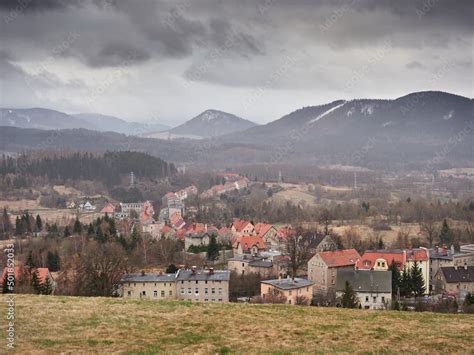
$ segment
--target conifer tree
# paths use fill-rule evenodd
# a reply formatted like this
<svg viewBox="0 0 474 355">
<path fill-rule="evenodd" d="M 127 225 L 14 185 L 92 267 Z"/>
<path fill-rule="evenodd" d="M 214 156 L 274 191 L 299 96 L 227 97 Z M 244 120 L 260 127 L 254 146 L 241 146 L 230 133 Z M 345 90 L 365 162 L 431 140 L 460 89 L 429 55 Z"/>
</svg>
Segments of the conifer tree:
<svg viewBox="0 0 474 355">
<path fill-rule="evenodd" d="M 410 274 L 406 267 L 403 270 L 400 282 L 400 295 L 406 297 L 411 295 L 412 291 L 411 286 L 412 286 Z"/>
<path fill-rule="evenodd" d="M 50 280 L 49 277 L 46 277 L 46 279 L 44 283 L 41 288 L 41 293 L 45 295 L 51 295 L 52 291 L 52 285 Z"/>
<path fill-rule="evenodd" d="M 357 296 L 348 280 L 347 282 L 346 280 L 345 286 L 342 297 L 342 307 L 345 308 L 356 308 L 358 305 L 358 300 Z"/>
<path fill-rule="evenodd" d="M 31 284 L 36 293 L 39 294 L 42 292 L 42 288 L 43 286 L 40 281 L 38 271 L 35 269 L 32 273 L 31 280 Z"/>
<path fill-rule="evenodd" d="M 42 220 L 39 214 L 38 214 L 36 218 L 36 229 L 39 233 L 42 230 L 43 224 Z"/>
<path fill-rule="evenodd" d="M 439 238 L 442 245 L 444 245 L 449 246 L 452 242 L 452 232 L 448 224 L 446 219 L 444 219 L 443 222 L 440 233 L 440 238 Z"/>
<path fill-rule="evenodd" d="M 68 237 L 71 236 L 71 233 L 69 229 L 69 226 L 66 226 L 64 230 L 64 234 L 63 232 L 64 237 Z"/>
<path fill-rule="evenodd" d="M 392 295 L 397 295 L 400 287 L 401 279 L 400 271 L 399 271 L 397 266 L 394 260 L 393 259 L 388 270 L 392 272 Z"/>
<path fill-rule="evenodd" d="M 73 228 L 73 233 L 76 234 L 81 234 L 83 229 L 82 225 L 78 218 L 76 218 Z"/>
<path fill-rule="evenodd" d="M 212 260 L 212 261 L 216 260 L 219 256 L 219 246 L 217 243 L 215 235 L 212 235 L 208 246 L 207 256 L 208 260 Z"/>
<path fill-rule="evenodd" d="M 426 289 L 425 286 L 424 280 L 421 268 L 419 267 L 418 262 L 415 261 L 413 265 L 412 266 L 410 274 L 411 284 L 411 290 L 414 294 L 416 297 L 420 297 L 424 295 Z"/>
</svg>

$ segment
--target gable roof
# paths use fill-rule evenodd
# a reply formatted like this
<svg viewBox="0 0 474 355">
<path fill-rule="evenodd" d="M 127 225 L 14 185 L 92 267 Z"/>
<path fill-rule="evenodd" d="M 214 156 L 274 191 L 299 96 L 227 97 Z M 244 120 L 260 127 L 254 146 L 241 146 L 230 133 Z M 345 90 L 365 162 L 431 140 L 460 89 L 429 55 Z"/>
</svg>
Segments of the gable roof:
<svg viewBox="0 0 474 355">
<path fill-rule="evenodd" d="M 113 204 L 109 202 L 101 209 L 101 211 L 99 212 L 104 213 L 113 213 L 115 212 L 115 208 Z"/>
<path fill-rule="evenodd" d="M 406 262 L 406 253 L 401 250 L 381 250 L 379 251 L 366 251 L 359 260 L 356 265 L 359 269 L 364 269 L 369 270 L 373 268 L 375 264 L 377 259 L 382 259 L 386 260 L 387 264 L 391 265 L 393 261 L 398 265 L 399 269 L 403 269 Z"/>
<path fill-rule="evenodd" d="M 233 222 L 233 226 L 237 232 L 241 232 L 247 225 L 251 223 L 250 221 L 241 220 L 237 218 L 234 218 Z"/>
<path fill-rule="evenodd" d="M 169 219 L 171 224 L 174 228 L 178 229 L 182 228 L 185 224 L 185 223 L 180 213 L 179 212 L 175 212 L 173 213 L 172 213 Z"/>
<path fill-rule="evenodd" d="M 247 252 L 245 251 L 250 251 L 251 248 L 255 246 L 260 250 L 265 249 L 265 243 L 262 237 L 260 236 L 242 236 L 238 239 L 237 244 L 237 248 L 240 243 L 242 250 L 242 251 Z"/>
<path fill-rule="evenodd" d="M 355 265 L 360 256 L 355 249 L 346 249 L 348 250 L 325 251 L 317 253 L 325 263 L 329 267 L 335 267 L 348 266 Z"/>
<path fill-rule="evenodd" d="M 346 280 L 350 283 L 355 292 L 375 292 L 392 293 L 392 275 L 391 271 L 356 270 L 337 269 L 336 287 L 336 291 L 344 291 Z"/>
<path fill-rule="evenodd" d="M 441 267 L 441 270 L 445 279 L 447 283 L 473 282 L 474 282 L 474 266 L 468 266 L 464 267 Z"/>
<path fill-rule="evenodd" d="M 219 281 L 229 281 L 230 277 L 230 271 L 226 270 L 216 270 L 212 272 L 208 271 L 200 271 L 196 270 L 193 274 L 193 270 L 179 270 L 176 279 L 179 281 L 186 281 L 184 280 L 195 281 L 193 280 L 200 281 L 210 280 Z"/>
<path fill-rule="evenodd" d="M 273 226 L 272 224 L 262 223 L 257 223 L 255 226 L 255 232 L 259 235 L 263 236 L 274 227 Z"/>
</svg>

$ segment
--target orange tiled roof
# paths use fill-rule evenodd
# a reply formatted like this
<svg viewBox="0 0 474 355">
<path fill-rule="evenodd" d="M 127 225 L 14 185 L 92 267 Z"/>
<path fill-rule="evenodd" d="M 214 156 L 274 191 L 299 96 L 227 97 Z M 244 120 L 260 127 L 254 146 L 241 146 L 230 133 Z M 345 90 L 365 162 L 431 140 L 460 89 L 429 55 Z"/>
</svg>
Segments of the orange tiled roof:
<svg viewBox="0 0 474 355">
<path fill-rule="evenodd" d="M 366 251 L 357 263 L 356 266 L 360 269 L 372 269 L 374 266 L 377 259 L 384 259 L 390 266 L 394 261 L 401 270 L 404 266 L 406 261 L 406 254 L 402 250 L 396 251 L 391 251 L 387 250 L 387 251 L 382 250 L 380 251 Z"/>
<path fill-rule="evenodd" d="M 100 212 L 103 213 L 114 213 L 115 209 L 115 208 L 113 204 L 109 202 L 110 203 L 108 203 L 102 208 Z"/>
<path fill-rule="evenodd" d="M 49 271 L 49 269 L 47 268 L 35 268 L 31 270 L 33 272 L 35 269 L 38 273 L 38 278 L 40 283 L 44 283 L 44 282 Z M 14 274 L 15 280 L 18 280 L 23 270 L 20 266 L 16 266 L 14 269 Z M 1 281 L 2 286 L 3 284 L 5 275 L 7 274 L 7 267 L 5 267 L 3 271 L 2 275 L 0 279 Z"/>
<path fill-rule="evenodd" d="M 241 220 L 237 218 L 234 218 L 233 223 L 233 225 L 237 232 L 241 232 L 250 222 L 249 221 Z"/>
<path fill-rule="evenodd" d="M 337 267 L 355 265 L 358 259 L 360 259 L 360 255 L 358 253 L 355 249 L 346 249 L 348 250 L 327 251 L 318 253 L 328 267 Z"/>
<path fill-rule="evenodd" d="M 241 245 L 243 251 L 245 252 L 250 250 L 253 246 L 257 246 L 258 250 L 265 249 L 265 243 L 262 237 L 256 236 L 241 236 L 237 241 L 237 243 Z"/>
<path fill-rule="evenodd" d="M 262 223 L 257 223 L 255 226 L 255 230 L 258 235 L 264 236 L 273 226 L 272 224 Z"/>
</svg>

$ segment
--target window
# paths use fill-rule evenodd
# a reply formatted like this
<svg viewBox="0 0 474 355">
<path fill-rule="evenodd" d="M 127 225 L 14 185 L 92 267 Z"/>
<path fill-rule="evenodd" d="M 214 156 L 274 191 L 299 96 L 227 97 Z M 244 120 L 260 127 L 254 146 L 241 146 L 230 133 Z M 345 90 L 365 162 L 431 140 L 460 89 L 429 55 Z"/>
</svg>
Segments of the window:
<svg viewBox="0 0 474 355">
<path fill-rule="evenodd" d="M 222 302 L 224 300 L 221 298 L 217 300 L 220 302 Z"/>
<path fill-rule="evenodd" d="M 208 302 L 210 300 L 207 298 L 203 301 Z"/>
<path fill-rule="evenodd" d="M 143 283 L 143 287 L 145 287 L 145 283 Z"/>
<path fill-rule="evenodd" d="M 132 291 L 129 290 L 128 292 L 128 296 L 131 296 L 132 295 Z"/>
<path fill-rule="evenodd" d="M 368 302 L 369 302 L 369 296 L 366 296 L 365 301 Z"/>
<path fill-rule="evenodd" d="M 129 282 L 128 284 L 129 288 L 131 285 Z"/>
<path fill-rule="evenodd" d="M 208 294 L 208 288 L 205 288 L 205 294 Z"/>
<path fill-rule="evenodd" d="M 212 288 L 211 291 L 212 294 L 215 294 L 215 288 Z"/>
<path fill-rule="evenodd" d="M 165 290 L 161 291 L 161 297 L 165 297 L 165 291 L 163 291 Z"/>
<path fill-rule="evenodd" d="M 377 299 L 377 298 L 375 295 L 373 298 L 373 303 L 376 303 Z"/>
<path fill-rule="evenodd" d="M 169 296 L 172 296 L 172 290 L 169 291 Z"/>
<path fill-rule="evenodd" d="M 136 283 L 134 283 L 134 288 L 136 285 Z"/>
<path fill-rule="evenodd" d="M 158 292 L 155 290 L 154 293 L 154 297 L 157 297 Z"/>
<path fill-rule="evenodd" d="M 195 283 L 198 284 L 198 280 L 196 280 Z"/>
<path fill-rule="evenodd" d="M 242 263 L 242 267 L 246 266 L 244 265 L 246 264 Z"/>
<path fill-rule="evenodd" d="M 195 288 L 195 294 L 198 295 L 199 295 L 199 288 Z"/>
<path fill-rule="evenodd" d="M 289 294 L 291 297 L 292 293 L 292 290 L 289 290 Z"/>
<path fill-rule="evenodd" d="M 205 280 L 205 284 L 209 283 L 207 282 L 209 281 Z"/>
<path fill-rule="evenodd" d="M 188 293 L 190 296 L 192 292 L 191 288 L 188 288 Z"/>
<path fill-rule="evenodd" d="M 223 290 L 222 292 L 222 288 L 219 288 L 218 293 L 221 294 L 222 294 Z"/>
<path fill-rule="evenodd" d="M 183 288 L 181 288 L 181 295 L 184 295 L 185 293 L 185 289 Z"/>
<path fill-rule="evenodd" d="M 383 295 L 381 298 L 382 303 L 383 302 L 385 302 L 385 298 Z"/>
<path fill-rule="evenodd" d="M 146 296 L 146 292 L 144 289 L 142 292 L 143 297 L 144 296 Z"/>
<path fill-rule="evenodd" d="M 210 300 L 213 302 L 215 302 L 215 299 Z"/>
<path fill-rule="evenodd" d="M 157 284 L 155 282 L 154 284 L 155 288 Z"/>
<path fill-rule="evenodd" d="M 181 283 L 182 284 L 185 282 L 182 280 Z"/>
</svg>

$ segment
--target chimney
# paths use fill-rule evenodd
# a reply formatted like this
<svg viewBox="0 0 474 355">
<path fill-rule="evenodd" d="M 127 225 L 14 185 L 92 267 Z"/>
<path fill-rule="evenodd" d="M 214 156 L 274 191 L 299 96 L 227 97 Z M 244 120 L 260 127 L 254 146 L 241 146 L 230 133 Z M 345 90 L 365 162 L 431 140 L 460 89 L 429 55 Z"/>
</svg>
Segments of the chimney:
<svg viewBox="0 0 474 355">
<path fill-rule="evenodd" d="M 208 231 L 208 227 L 206 222 L 205 227 L 205 232 L 207 232 Z"/>
<path fill-rule="evenodd" d="M 141 276 L 145 276 L 145 272 L 143 269 L 141 272 Z"/>
<path fill-rule="evenodd" d="M 447 253 L 447 249 L 446 245 L 443 245 L 442 251 L 442 255 L 445 255 L 446 257 Z"/>
<path fill-rule="evenodd" d="M 215 268 L 211 267 L 209 269 L 209 274 L 212 275 L 214 274 L 214 269 Z"/>
<path fill-rule="evenodd" d="M 451 255 L 454 255 L 455 252 L 454 245 L 451 245 L 450 249 L 451 253 Z"/>
<path fill-rule="evenodd" d="M 191 270 L 193 275 L 197 274 L 196 273 L 196 266 L 192 266 Z"/>
<path fill-rule="evenodd" d="M 457 270 L 458 268 L 458 266 L 456 265 L 454 265 L 454 270 Z"/>
</svg>

